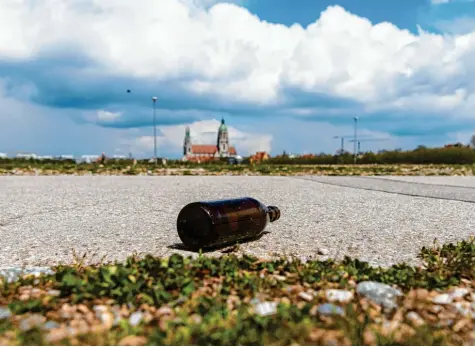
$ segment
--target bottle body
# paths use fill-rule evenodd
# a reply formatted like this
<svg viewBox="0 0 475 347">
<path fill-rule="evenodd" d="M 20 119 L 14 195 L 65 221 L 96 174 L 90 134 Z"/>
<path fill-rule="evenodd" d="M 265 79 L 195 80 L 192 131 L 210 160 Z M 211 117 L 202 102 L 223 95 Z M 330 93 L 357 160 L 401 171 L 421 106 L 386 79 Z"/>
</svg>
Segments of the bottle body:
<svg viewBox="0 0 475 347">
<path fill-rule="evenodd" d="M 258 238 L 262 235 L 268 223 L 278 219 L 280 216 L 280 211 L 275 207 L 271 206 L 267 207 L 255 199 L 248 197 L 235 199 L 212 201 L 207 201 L 195 202 L 187 205 L 180 211 L 177 221 L 177 227 L 179 236 L 183 243 L 189 248 L 194 250 L 212 248 L 247 240 Z"/>
</svg>

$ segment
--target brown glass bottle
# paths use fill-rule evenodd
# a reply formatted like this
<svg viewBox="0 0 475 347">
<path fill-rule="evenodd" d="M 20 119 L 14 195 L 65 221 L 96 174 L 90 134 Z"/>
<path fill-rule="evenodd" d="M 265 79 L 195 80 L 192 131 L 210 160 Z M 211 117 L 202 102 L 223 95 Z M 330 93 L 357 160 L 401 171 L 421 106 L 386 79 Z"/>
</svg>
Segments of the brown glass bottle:
<svg viewBox="0 0 475 347">
<path fill-rule="evenodd" d="M 264 232 L 265 228 L 269 222 L 274 222 L 280 218 L 280 210 L 274 206 L 266 206 L 255 199 L 248 197 L 235 199 L 212 201 L 204 201 L 191 203 L 185 206 L 180 212 L 177 219 L 177 228 L 180 239 L 188 248 L 193 250 L 215 248 L 235 243 L 241 241 L 259 238 Z"/>
</svg>

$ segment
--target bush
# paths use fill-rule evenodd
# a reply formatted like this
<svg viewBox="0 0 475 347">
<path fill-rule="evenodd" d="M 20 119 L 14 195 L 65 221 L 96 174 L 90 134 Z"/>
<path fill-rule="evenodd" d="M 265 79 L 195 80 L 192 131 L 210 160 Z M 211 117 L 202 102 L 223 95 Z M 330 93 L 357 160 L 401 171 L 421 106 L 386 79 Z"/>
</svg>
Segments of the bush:
<svg viewBox="0 0 475 347">
<path fill-rule="evenodd" d="M 449 148 L 430 148 L 420 147 L 414 150 L 404 151 L 397 150 L 389 151 L 382 151 L 378 153 L 368 152 L 359 155 L 356 163 L 363 164 L 453 164 L 465 165 L 468 164 L 475 164 L 475 150 L 468 148 L 453 147 Z M 285 156 L 268 159 L 267 163 L 272 164 L 297 164 L 302 165 L 309 164 L 313 165 L 332 164 L 351 164 L 354 162 L 353 155 L 347 152 L 342 155 L 331 155 L 322 153 L 313 158 L 290 158 Z"/>
</svg>

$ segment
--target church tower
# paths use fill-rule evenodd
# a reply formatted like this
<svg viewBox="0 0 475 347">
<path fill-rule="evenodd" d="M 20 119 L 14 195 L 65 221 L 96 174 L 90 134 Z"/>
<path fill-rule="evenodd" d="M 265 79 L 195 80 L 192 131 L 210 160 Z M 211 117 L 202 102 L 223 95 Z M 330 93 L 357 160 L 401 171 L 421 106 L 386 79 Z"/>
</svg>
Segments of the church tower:
<svg viewBox="0 0 475 347">
<path fill-rule="evenodd" d="M 220 126 L 218 132 L 217 144 L 218 150 L 220 156 L 228 156 L 229 146 L 228 130 L 226 125 L 225 124 L 224 118 L 223 118 Z"/>
<path fill-rule="evenodd" d="M 192 153 L 192 144 L 191 142 L 190 129 L 188 125 L 186 128 L 185 134 L 184 145 L 183 151 L 184 149 L 184 154 L 185 156 L 193 154 Z"/>
</svg>

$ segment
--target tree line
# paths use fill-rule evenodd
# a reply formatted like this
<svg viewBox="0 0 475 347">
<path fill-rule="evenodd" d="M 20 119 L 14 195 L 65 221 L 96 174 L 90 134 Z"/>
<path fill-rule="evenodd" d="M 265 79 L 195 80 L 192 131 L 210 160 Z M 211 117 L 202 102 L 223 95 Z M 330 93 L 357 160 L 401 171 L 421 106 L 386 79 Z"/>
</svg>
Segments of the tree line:
<svg viewBox="0 0 475 347">
<path fill-rule="evenodd" d="M 445 164 L 460 165 L 475 164 L 475 135 L 471 146 L 458 146 L 438 148 L 429 148 L 421 146 L 413 150 L 383 150 L 376 153 L 371 152 L 360 153 L 356 159 L 356 164 Z M 348 164 L 354 164 L 354 157 L 352 153 L 344 152 L 345 153 L 333 155 L 325 153 L 321 153 L 312 157 L 306 157 L 302 158 L 283 155 L 272 157 L 265 161 L 265 164 L 282 164 L 290 165 L 294 164 L 307 165 Z M 74 166 L 87 166 L 95 164 L 77 164 L 72 160 L 50 160 L 4 158 L 6 159 L 0 159 L 0 166 L 19 166 L 39 164 L 53 166 L 57 165 L 73 167 Z M 185 163 L 178 160 L 168 160 L 167 166 L 188 166 L 192 167 L 203 166 L 228 165 L 227 161 L 224 159 L 199 164 L 195 163 Z M 113 159 L 108 161 L 106 165 L 120 166 L 133 164 L 133 160 L 128 159 L 118 160 Z M 137 165 L 152 165 L 147 160 L 136 160 Z M 249 156 L 242 161 L 242 165 L 250 165 Z"/>
</svg>

